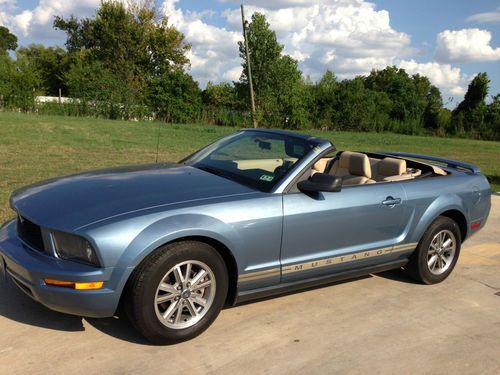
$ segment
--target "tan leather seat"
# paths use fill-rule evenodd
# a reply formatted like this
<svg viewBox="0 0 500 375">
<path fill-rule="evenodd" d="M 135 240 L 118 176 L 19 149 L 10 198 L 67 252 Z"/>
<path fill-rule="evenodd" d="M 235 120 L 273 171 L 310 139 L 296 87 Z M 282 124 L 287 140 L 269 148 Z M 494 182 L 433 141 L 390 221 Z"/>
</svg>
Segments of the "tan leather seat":
<svg viewBox="0 0 500 375">
<path fill-rule="evenodd" d="M 410 179 L 414 177 L 411 173 L 407 173 L 407 168 L 405 160 L 387 157 L 378 163 L 378 173 L 374 180 L 382 182 L 394 181 L 398 181 Z"/>
<path fill-rule="evenodd" d="M 367 155 L 361 153 L 351 152 L 349 155 L 349 159 L 348 174 L 343 176 L 342 177 L 343 185 L 347 186 L 352 185 L 364 184 L 375 183 L 375 181 L 371 179 L 372 175 L 371 172 L 371 168 L 369 159 Z"/>
<path fill-rule="evenodd" d="M 404 160 L 388 157 L 386 157 L 378 163 L 378 174 L 376 179 L 381 179 L 392 176 L 397 176 L 401 175 L 406 172 L 406 161 Z"/>
<path fill-rule="evenodd" d="M 343 151 L 338 160 L 335 161 L 332 167 L 329 172 L 329 174 L 341 177 L 349 174 L 349 172 L 350 156 L 354 153 L 350 151 Z"/>
<path fill-rule="evenodd" d="M 372 178 L 376 178 L 373 176 L 377 176 L 378 174 L 378 164 L 380 163 L 381 159 L 380 159 L 369 157 L 369 159 L 371 167 L 371 172 Z"/>
<path fill-rule="evenodd" d="M 316 173 L 324 173 L 327 168 L 329 164 L 333 159 L 334 158 L 321 158 L 313 165 L 312 170 L 312 175 L 314 175 Z"/>
</svg>

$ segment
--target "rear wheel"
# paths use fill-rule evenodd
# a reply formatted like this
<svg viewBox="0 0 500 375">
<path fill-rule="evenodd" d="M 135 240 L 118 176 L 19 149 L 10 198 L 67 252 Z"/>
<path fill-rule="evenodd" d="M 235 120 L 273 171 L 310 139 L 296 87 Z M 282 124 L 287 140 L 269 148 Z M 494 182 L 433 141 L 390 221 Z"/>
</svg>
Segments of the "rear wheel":
<svg viewBox="0 0 500 375">
<path fill-rule="evenodd" d="M 424 234 L 414 253 L 412 255 L 405 269 L 414 279 L 426 284 L 433 284 L 438 283 L 447 278 L 454 268 L 459 256 L 461 245 L 461 237 L 459 228 L 456 222 L 449 218 L 440 216 L 432 223 Z"/>
<path fill-rule="evenodd" d="M 190 339 L 200 334 L 211 325 L 219 313 L 225 301 L 228 285 L 228 279 L 224 261 L 217 251 L 207 244 L 193 241 L 188 241 L 171 244 L 159 249 L 145 260 L 135 271 L 128 285 L 125 306 L 129 318 L 138 331 L 150 341 L 157 344 L 170 344 Z"/>
</svg>

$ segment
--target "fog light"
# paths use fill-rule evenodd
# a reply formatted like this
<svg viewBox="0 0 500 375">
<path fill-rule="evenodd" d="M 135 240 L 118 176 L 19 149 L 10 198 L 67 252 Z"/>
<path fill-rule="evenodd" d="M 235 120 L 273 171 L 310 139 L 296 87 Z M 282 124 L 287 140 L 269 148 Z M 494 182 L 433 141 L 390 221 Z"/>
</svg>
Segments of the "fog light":
<svg viewBox="0 0 500 375">
<path fill-rule="evenodd" d="M 100 281 L 96 282 L 79 282 L 63 281 L 51 279 L 44 279 L 45 284 L 50 286 L 54 286 L 72 289 L 81 290 L 91 290 L 102 289 L 104 282 Z"/>
</svg>

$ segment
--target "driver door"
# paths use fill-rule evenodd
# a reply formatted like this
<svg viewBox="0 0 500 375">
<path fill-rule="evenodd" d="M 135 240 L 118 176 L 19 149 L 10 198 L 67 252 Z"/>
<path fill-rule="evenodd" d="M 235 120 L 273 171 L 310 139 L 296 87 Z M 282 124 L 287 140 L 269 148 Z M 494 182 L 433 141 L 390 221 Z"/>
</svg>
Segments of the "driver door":
<svg viewBox="0 0 500 375">
<path fill-rule="evenodd" d="M 324 192 L 309 194 L 298 192 L 283 195 L 283 206 L 284 214 L 281 258 L 282 270 L 282 283 L 332 274 L 356 268 L 379 264 L 397 259 L 398 253 L 393 254 L 390 250 L 399 237 L 403 237 L 407 224 L 410 220 L 411 210 L 408 205 L 405 192 L 400 183 L 392 182 L 351 186 L 345 187 L 339 192 Z M 400 199 L 400 203 L 393 205 L 387 204 L 389 198 Z"/>
</svg>

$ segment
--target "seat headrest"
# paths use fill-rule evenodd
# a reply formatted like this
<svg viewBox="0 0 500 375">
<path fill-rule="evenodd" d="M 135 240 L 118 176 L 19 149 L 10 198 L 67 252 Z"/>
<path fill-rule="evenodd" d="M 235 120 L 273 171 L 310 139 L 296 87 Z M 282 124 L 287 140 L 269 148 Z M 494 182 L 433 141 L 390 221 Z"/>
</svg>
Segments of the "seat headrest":
<svg viewBox="0 0 500 375">
<path fill-rule="evenodd" d="M 354 152 L 348 151 L 343 151 L 339 159 L 339 168 L 349 169 L 350 157 L 353 153 Z"/>
<path fill-rule="evenodd" d="M 367 177 L 365 178 L 371 179 L 371 169 L 369 159 L 367 155 L 361 153 L 351 152 L 349 159 L 349 173 L 353 175 L 362 176 Z"/>
<path fill-rule="evenodd" d="M 401 175 L 406 172 L 406 160 L 397 159 L 389 157 L 385 157 L 378 165 L 378 173 L 383 176 L 392 176 Z"/>
</svg>

